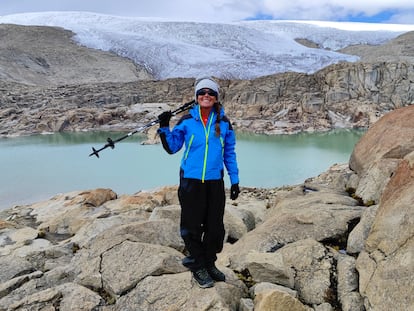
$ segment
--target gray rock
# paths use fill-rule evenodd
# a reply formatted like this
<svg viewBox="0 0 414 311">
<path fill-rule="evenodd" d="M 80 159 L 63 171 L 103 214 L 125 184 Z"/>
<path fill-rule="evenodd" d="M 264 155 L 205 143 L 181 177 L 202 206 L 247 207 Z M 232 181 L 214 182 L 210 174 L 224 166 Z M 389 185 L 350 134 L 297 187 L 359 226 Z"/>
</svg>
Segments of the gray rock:
<svg viewBox="0 0 414 311">
<path fill-rule="evenodd" d="M 222 282 L 216 283 L 214 287 L 207 289 L 200 289 L 191 278 L 191 273 L 187 272 L 176 274 L 166 274 L 159 276 L 149 276 L 144 279 L 132 290 L 127 294 L 118 299 L 116 304 L 112 310 L 161 310 L 167 307 L 172 310 L 204 310 L 208 309 L 221 310 L 237 310 L 241 298 L 245 297 L 247 291 L 243 283 L 235 277 L 231 270 L 223 270 L 226 275 L 226 283 Z"/>
<path fill-rule="evenodd" d="M 365 242 L 368 236 L 378 208 L 378 205 L 373 205 L 366 208 L 362 214 L 361 219 L 359 222 L 350 233 L 348 237 L 346 251 L 350 254 L 356 254 L 361 252 L 364 248 Z"/>
<path fill-rule="evenodd" d="M 24 298 L 18 301 L 11 304 L 7 310 L 20 310 L 28 307 L 33 310 L 45 310 L 53 308 L 53 305 L 57 303 L 62 297 L 62 293 L 56 288 L 49 288 L 24 297 Z"/>
<path fill-rule="evenodd" d="M 136 286 L 141 280 L 150 275 L 155 276 L 166 274 L 175 274 L 188 270 L 181 264 L 181 260 L 185 257 L 181 253 L 171 248 L 162 246 L 135 242 L 126 241 L 121 244 L 113 247 L 101 255 L 101 259 L 98 273 L 102 274 L 102 284 L 105 290 L 116 295 L 120 295 L 125 293 Z M 87 262 L 81 264 L 82 266 L 86 266 Z"/>
<path fill-rule="evenodd" d="M 339 255 L 337 263 L 337 273 L 338 283 L 337 287 L 338 293 L 338 300 L 340 301 L 343 311 L 359 311 L 357 310 L 364 311 L 363 299 L 358 291 L 359 288 L 358 283 L 358 274 L 356 270 L 355 263 L 355 258 L 350 256 L 344 255 Z"/>
<path fill-rule="evenodd" d="M 8 255 L 10 256 L 0 256 L 0 283 L 3 283 L 21 275 L 27 274 L 35 271 L 35 268 L 30 262 L 23 258 L 16 256 Z"/>
<path fill-rule="evenodd" d="M 245 269 L 247 269 L 252 277 L 252 279 L 255 283 L 266 282 L 273 283 L 285 286 L 290 288 L 294 288 L 294 271 L 285 264 L 282 254 L 278 253 L 261 253 L 253 251 L 247 254 L 246 258 Z"/>
<path fill-rule="evenodd" d="M 322 303 L 324 304 L 317 305 L 313 307 L 315 311 L 334 311 L 333 307 L 328 303 Z"/>
<path fill-rule="evenodd" d="M 259 311 L 273 310 L 274 311 L 283 311 L 287 310 L 294 311 L 309 311 L 313 309 L 304 305 L 299 300 L 295 298 L 283 291 L 279 291 L 275 289 L 268 289 L 268 290 L 258 293 L 254 300 L 254 310 Z"/>
<path fill-rule="evenodd" d="M 297 291 L 291 289 L 291 288 L 267 282 L 262 282 L 257 284 L 256 284 L 249 289 L 250 296 L 253 297 L 260 292 L 270 289 L 275 289 L 280 291 L 284 291 L 289 294 L 296 298 L 298 297 Z"/>
<path fill-rule="evenodd" d="M 414 151 L 403 158 L 382 194 L 377 212 L 363 251 L 357 258 L 356 265 L 359 276 L 359 292 L 363 296 L 365 308 L 369 310 L 405 310 L 409 307 L 414 305 L 414 298 L 412 294 L 414 287 L 414 267 L 413 263 L 414 245 L 414 228 L 412 220 L 414 217 L 412 205 L 414 201 Z"/>
<path fill-rule="evenodd" d="M 25 283 L 29 281 L 34 278 L 38 278 L 42 276 L 44 274 L 40 271 L 35 271 L 35 272 L 16 277 L 9 280 L 0 284 L 0 299 L 6 296 L 10 293 L 16 288 L 20 287 Z"/>
<path fill-rule="evenodd" d="M 231 266 L 237 270 L 241 270 L 247 253 L 253 250 L 261 252 L 271 252 L 276 250 L 286 244 L 304 239 L 311 238 L 320 241 L 328 239 L 339 239 L 348 235 L 348 223 L 353 220 L 359 219 L 362 212 L 362 208 L 356 205 L 357 201 L 347 196 L 326 192 L 314 192 L 305 194 L 296 194 L 291 197 L 287 196 L 279 201 L 276 205 L 270 208 L 267 214 L 267 219 L 255 229 L 249 232 L 233 245 L 227 245 L 220 259 L 224 262 L 231 262 Z"/>
<path fill-rule="evenodd" d="M 254 303 L 252 299 L 247 298 L 243 298 L 240 300 L 240 304 L 239 309 L 241 311 L 253 311 L 254 309 Z"/>
<path fill-rule="evenodd" d="M 287 266 L 291 266 L 295 271 L 295 284 L 294 288 L 298 293 L 299 298 L 304 302 L 311 305 L 316 304 L 318 305 L 326 302 L 328 293 L 331 287 L 331 275 L 333 258 L 322 244 L 312 239 L 306 239 L 288 244 L 277 251 L 282 255 Z"/>
</svg>

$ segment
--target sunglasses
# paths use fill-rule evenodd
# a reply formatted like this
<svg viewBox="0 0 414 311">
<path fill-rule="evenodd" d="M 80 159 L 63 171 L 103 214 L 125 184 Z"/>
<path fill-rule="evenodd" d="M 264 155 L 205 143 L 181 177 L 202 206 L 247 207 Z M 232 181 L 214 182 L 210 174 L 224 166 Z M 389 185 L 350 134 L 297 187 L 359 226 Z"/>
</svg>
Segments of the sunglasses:
<svg viewBox="0 0 414 311">
<path fill-rule="evenodd" d="M 202 90 L 204 89 L 197 91 L 196 95 L 198 96 L 202 96 L 208 94 L 210 96 L 218 97 L 216 96 L 218 95 L 215 91 L 211 90 Z"/>
</svg>

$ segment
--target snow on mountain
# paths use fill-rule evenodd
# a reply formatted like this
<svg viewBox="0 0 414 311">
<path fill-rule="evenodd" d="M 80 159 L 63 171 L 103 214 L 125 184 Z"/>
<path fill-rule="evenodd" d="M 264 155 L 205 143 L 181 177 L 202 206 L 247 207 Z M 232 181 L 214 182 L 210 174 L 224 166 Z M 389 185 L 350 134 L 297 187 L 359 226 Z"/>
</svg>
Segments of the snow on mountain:
<svg viewBox="0 0 414 311">
<path fill-rule="evenodd" d="M 202 75 L 210 75 L 222 78 L 247 79 L 288 71 L 312 73 L 326 66 L 343 61 L 353 62 L 358 60 L 358 57 L 339 53 L 334 51 L 349 45 L 362 44 L 381 44 L 405 32 L 414 30 L 414 25 L 376 24 L 306 21 L 244 21 L 228 23 L 175 22 L 156 19 L 123 17 L 84 12 L 40 12 L 0 16 L 0 23 L 9 23 L 27 25 L 59 26 L 73 31 L 77 35 L 73 38 L 80 44 L 88 47 L 112 52 L 131 59 L 136 63 L 144 67 L 157 79 L 180 77 L 196 77 Z M 306 47 L 296 42 L 296 38 L 305 38 L 319 44 L 320 49 Z"/>
</svg>

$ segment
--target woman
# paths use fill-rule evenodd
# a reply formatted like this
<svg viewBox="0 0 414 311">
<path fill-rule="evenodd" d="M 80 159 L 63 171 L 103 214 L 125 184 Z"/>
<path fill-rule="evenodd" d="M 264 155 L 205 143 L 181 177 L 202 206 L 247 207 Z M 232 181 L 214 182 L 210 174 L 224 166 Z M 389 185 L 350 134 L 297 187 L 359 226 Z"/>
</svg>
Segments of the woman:
<svg viewBox="0 0 414 311">
<path fill-rule="evenodd" d="M 189 255 L 183 260 L 183 264 L 191 270 L 193 277 L 201 288 L 213 287 L 215 281 L 225 281 L 225 275 L 215 267 L 216 254 L 222 251 L 225 232 L 223 221 L 225 204 L 224 167 L 226 167 L 231 183 L 230 198 L 233 200 L 237 199 L 239 192 L 239 183 L 238 168 L 235 150 L 236 138 L 230 122 L 224 114 L 224 110 L 219 102 L 219 86 L 212 78 L 203 78 L 195 83 L 195 97 L 196 105 L 191 108 L 188 114 L 181 118 L 171 132 L 169 128 L 169 121 L 172 115 L 169 111 L 162 113 L 159 117 L 160 128 L 158 129 L 163 147 L 170 155 L 178 152 L 185 143 L 185 148 L 181 162 L 178 195 L 181 207 L 181 213 L 180 232 Z"/>
</svg>

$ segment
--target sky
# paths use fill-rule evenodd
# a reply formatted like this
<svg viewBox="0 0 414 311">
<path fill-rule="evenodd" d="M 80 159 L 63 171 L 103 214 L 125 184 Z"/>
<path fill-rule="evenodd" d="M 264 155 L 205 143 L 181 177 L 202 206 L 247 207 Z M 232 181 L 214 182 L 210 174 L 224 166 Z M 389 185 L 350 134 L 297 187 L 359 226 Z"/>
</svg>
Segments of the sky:
<svg viewBox="0 0 414 311">
<path fill-rule="evenodd" d="M 234 21 L 264 19 L 287 20 L 308 20 L 361 22 L 380 23 L 413 24 L 414 18 L 414 0 L 298 0 L 294 1 L 290 0 L 181 0 L 66 0 L 0 0 L 0 16 L 19 13 L 55 11 L 85 11 L 120 16 L 159 18 L 175 21 L 232 22 Z"/>
</svg>

